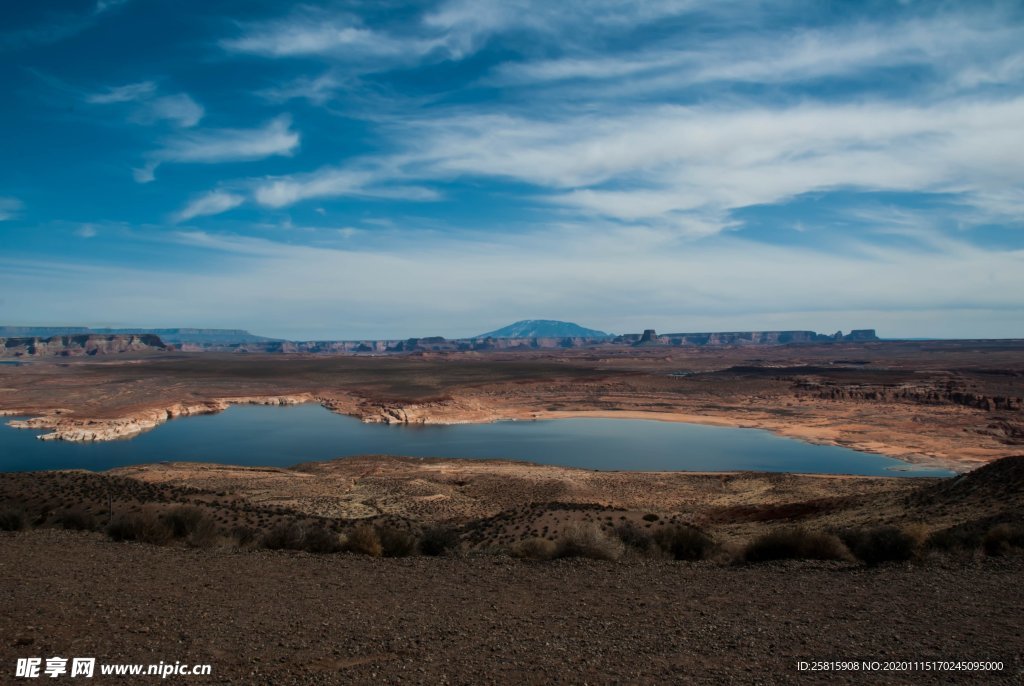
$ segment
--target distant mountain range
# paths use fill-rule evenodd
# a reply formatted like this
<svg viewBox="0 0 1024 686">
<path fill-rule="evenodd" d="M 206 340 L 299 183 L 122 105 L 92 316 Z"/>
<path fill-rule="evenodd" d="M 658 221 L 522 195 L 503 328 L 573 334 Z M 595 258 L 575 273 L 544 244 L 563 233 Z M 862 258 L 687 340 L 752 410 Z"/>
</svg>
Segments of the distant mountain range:
<svg viewBox="0 0 1024 686">
<path fill-rule="evenodd" d="M 224 329 L 176 328 L 143 329 L 139 328 L 105 328 L 73 327 L 46 327 L 0 326 L 0 338 L 16 338 L 29 337 L 48 338 L 53 336 L 82 335 L 94 335 L 149 334 L 159 336 L 163 342 L 178 345 L 185 343 L 203 345 L 227 345 L 249 343 L 267 343 L 281 340 L 254 335 L 244 330 Z"/>
<path fill-rule="evenodd" d="M 496 330 L 479 335 L 475 338 L 610 338 L 611 334 L 597 330 L 585 328 L 574 323 L 555 320 L 522 320 Z"/>
</svg>

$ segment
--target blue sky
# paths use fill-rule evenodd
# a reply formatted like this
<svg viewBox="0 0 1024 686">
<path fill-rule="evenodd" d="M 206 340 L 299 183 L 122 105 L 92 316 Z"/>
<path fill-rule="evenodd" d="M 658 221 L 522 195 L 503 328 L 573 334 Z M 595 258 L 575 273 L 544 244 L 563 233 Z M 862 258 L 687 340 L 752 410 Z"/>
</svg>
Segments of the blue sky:
<svg viewBox="0 0 1024 686">
<path fill-rule="evenodd" d="M 299 339 L 472 335 L 523 318 L 565 319 L 613 332 L 808 328 L 822 331 L 876 326 L 882 336 L 1024 337 L 1024 8 L 1019 2 L 619 1 L 566 2 L 462 0 L 290 3 L 231 0 L 55 0 L 0 6 L 0 324 L 228 327 Z"/>
</svg>

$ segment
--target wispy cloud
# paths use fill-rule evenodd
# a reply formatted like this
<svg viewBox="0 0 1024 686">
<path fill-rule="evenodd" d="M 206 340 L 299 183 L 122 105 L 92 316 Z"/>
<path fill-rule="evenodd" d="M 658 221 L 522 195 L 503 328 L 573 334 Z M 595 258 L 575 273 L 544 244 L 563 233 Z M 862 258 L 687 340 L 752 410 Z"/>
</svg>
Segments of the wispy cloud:
<svg viewBox="0 0 1024 686">
<path fill-rule="evenodd" d="M 242 204 L 246 200 L 243 196 L 225 191 L 217 190 L 201 195 L 193 199 L 173 217 L 175 222 L 182 222 L 200 216 L 216 215 L 230 210 Z"/>
<path fill-rule="evenodd" d="M 86 101 L 93 104 L 105 104 L 135 102 L 151 97 L 156 93 L 157 87 L 155 82 L 149 81 L 142 82 L 113 87 L 109 87 L 101 92 L 88 95 Z"/>
<path fill-rule="evenodd" d="M 23 203 L 16 198 L 7 196 L 0 196 L 0 221 L 10 220 L 16 218 L 23 207 Z"/>
<path fill-rule="evenodd" d="M 1004 24 L 998 14 L 966 18 L 962 15 L 942 15 L 933 17 L 905 19 L 883 24 L 862 21 L 853 25 L 793 29 L 783 34 L 760 31 L 738 32 L 710 40 L 694 40 L 685 49 L 669 45 L 649 46 L 637 52 L 596 56 L 586 53 L 545 60 L 507 62 L 495 69 L 494 82 L 503 85 L 534 85 L 570 81 L 616 81 L 628 78 L 624 89 L 610 89 L 602 97 L 622 98 L 642 91 L 669 94 L 675 89 L 713 82 L 752 83 L 781 83 L 825 78 L 859 76 L 874 69 L 918 66 L 941 71 L 964 71 L 961 81 L 993 82 L 1013 77 L 1017 70 L 1018 29 Z M 997 62 L 1009 54 L 1008 61 L 995 71 L 977 66 Z M 595 96 L 602 95 L 596 88 L 589 92 Z"/>
<path fill-rule="evenodd" d="M 415 59 L 441 46 L 440 40 L 413 36 L 397 36 L 363 26 L 357 18 L 351 15 L 336 15 L 323 10 L 306 7 L 287 17 L 263 23 L 242 26 L 240 35 L 220 41 L 221 47 L 230 52 L 245 53 L 267 57 L 306 57 L 315 56 L 335 58 L 347 61 L 380 60 L 407 62 Z"/>
<path fill-rule="evenodd" d="M 151 81 L 142 82 L 107 88 L 106 90 L 86 96 L 86 103 L 103 105 L 131 103 L 134 107 L 129 118 L 133 122 L 147 125 L 165 121 L 184 128 L 195 126 L 204 116 L 206 110 L 186 93 L 159 96 L 156 83 Z"/>
<path fill-rule="evenodd" d="M 437 192 L 428 188 L 396 182 L 394 174 L 381 170 L 325 168 L 312 173 L 264 180 L 257 183 L 253 191 L 254 200 L 262 205 L 275 208 L 287 206 L 304 200 L 345 196 L 383 198 L 420 201 L 436 200 L 440 197 Z"/>
<path fill-rule="evenodd" d="M 153 181 L 154 171 L 159 165 L 167 163 L 184 163 L 207 164 L 258 160 L 273 156 L 291 156 L 300 144 L 300 135 L 291 128 L 291 118 L 286 115 L 281 115 L 256 128 L 250 129 L 205 129 L 182 132 L 166 140 L 162 146 L 151 153 L 145 166 L 136 171 L 136 180 L 142 182 Z"/>
<path fill-rule="evenodd" d="M 261 90 L 257 94 L 273 102 L 285 102 L 295 99 L 304 99 L 315 105 L 322 105 L 336 97 L 337 92 L 346 86 L 346 81 L 330 72 L 315 77 L 299 77 L 282 84 Z"/>
</svg>

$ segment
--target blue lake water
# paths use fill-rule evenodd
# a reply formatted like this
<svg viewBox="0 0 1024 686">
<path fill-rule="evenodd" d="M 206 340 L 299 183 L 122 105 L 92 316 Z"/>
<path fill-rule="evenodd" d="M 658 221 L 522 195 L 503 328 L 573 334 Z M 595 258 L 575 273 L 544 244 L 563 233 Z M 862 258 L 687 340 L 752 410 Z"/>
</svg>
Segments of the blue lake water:
<svg viewBox="0 0 1024 686">
<path fill-rule="evenodd" d="M 589 469 L 658 471 L 669 470 L 710 471 L 753 470 L 900 476 L 949 476 L 951 472 L 913 467 L 894 459 L 833 446 L 820 446 L 780 437 L 764 431 L 631 419 L 570 419 L 442 426 L 410 426 L 367 424 L 312 404 L 296 406 L 233 406 L 220 414 L 178 418 L 128 440 L 93 443 L 75 443 L 37 440 L 39 432 L 12 428 L 0 423 L 0 471 L 77 468 L 103 470 L 126 465 L 167 461 L 190 461 L 263 466 L 289 466 L 304 462 L 367 454 L 437 457 L 513 459 Z"/>
</svg>

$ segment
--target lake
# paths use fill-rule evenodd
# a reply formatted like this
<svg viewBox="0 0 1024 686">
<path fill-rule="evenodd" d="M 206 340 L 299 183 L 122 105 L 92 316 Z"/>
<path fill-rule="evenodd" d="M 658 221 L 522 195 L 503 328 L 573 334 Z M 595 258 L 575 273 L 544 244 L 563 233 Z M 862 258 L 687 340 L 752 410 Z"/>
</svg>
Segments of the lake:
<svg viewBox="0 0 1024 686">
<path fill-rule="evenodd" d="M 103 470 L 126 465 L 167 461 L 189 461 L 261 466 L 289 466 L 304 462 L 367 454 L 437 457 L 512 459 L 588 469 L 657 471 L 668 470 L 709 471 L 750 470 L 897 476 L 949 476 L 948 471 L 916 467 L 894 459 L 833 446 L 820 446 L 780 437 L 765 431 L 635 419 L 570 419 L 451 425 L 397 425 L 365 424 L 354 418 L 335 414 L 315 404 L 293 406 L 233 406 L 220 414 L 178 418 L 128 440 L 88 443 L 36 440 L 40 432 L 12 428 L 0 423 L 0 471 L 77 468 Z"/>
</svg>

